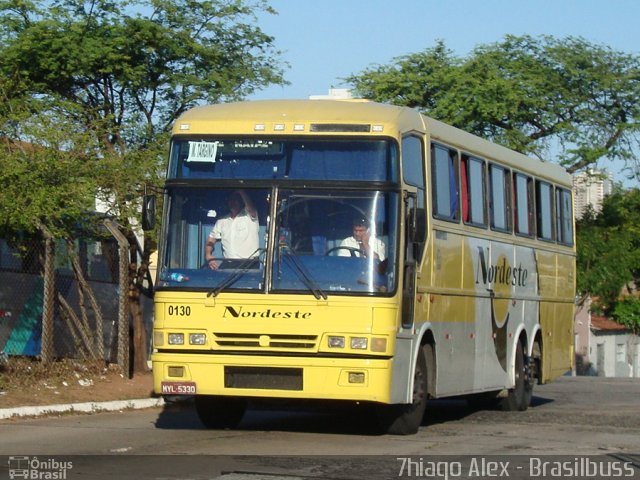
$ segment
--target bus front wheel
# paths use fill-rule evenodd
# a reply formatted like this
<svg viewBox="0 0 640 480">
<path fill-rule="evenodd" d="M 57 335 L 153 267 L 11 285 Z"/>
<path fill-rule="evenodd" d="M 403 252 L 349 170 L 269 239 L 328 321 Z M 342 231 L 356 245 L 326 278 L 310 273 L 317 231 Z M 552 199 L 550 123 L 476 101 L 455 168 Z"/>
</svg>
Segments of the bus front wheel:
<svg viewBox="0 0 640 480">
<path fill-rule="evenodd" d="M 246 407 L 246 400 L 239 398 L 206 395 L 196 395 L 195 402 L 196 411 L 200 420 L 205 427 L 211 429 L 229 429 L 237 427 L 245 413 Z"/>
<path fill-rule="evenodd" d="M 378 405 L 376 413 L 379 425 L 384 433 L 396 435 L 409 435 L 417 433 L 423 419 L 425 413 L 428 394 L 428 383 L 426 357 L 424 347 L 419 349 L 417 361 L 414 373 L 413 400 L 411 404 L 393 405 Z"/>
</svg>

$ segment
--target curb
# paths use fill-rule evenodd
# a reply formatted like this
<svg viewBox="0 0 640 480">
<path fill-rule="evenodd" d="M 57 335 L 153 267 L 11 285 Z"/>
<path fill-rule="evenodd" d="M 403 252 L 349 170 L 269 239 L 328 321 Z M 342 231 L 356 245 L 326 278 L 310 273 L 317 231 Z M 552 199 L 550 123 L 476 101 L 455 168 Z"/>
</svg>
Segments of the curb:
<svg viewBox="0 0 640 480">
<path fill-rule="evenodd" d="M 115 411 L 129 409 L 142 409 L 162 406 L 166 403 L 163 398 L 148 398 L 144 399 L 120 400 L 101 402 L 91 402 L 37 406 L 28 406 L 0 409 L 0 419 L 7 419 L 15 417 L 36 416 L 44 415 L 54 413 L 77 412 L 94 413 L 106 411 Z"/>
</svg>

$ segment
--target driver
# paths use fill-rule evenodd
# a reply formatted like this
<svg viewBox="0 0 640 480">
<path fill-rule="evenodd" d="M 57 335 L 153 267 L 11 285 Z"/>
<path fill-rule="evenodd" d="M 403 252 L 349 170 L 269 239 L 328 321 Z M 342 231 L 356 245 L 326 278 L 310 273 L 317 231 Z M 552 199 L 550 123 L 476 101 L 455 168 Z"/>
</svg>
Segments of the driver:
<svg viewBox="0 0 640 480">
<path fill-rule="evenodd" d="M 359 217 L 353 220 L 353 235 L 346 238 L 341 242 L 340 247 L 345 247 L 338 251 L 338 256 L 351 256 L 353 251 L 356 257 L 371 257 L 381 262 L 385 260 L 385 252 L 386 248 L 384 242 L 376 237 L 371 235 L 369 227 L 369 223 L 366 218 Z"/>
</svg>

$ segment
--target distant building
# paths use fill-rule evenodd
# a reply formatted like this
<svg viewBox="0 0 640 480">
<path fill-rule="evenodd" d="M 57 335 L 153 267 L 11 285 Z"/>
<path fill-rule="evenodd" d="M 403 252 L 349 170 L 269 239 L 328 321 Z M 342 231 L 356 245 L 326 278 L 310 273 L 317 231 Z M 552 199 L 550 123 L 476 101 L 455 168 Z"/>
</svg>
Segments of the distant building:
<svg viewBox="0 0 640 480">
<path fill-rule="evenodd" d="M 598 376 L 613 377 L 640 377 L 640 339 L 625 327 L 605 317 L 591 316 L 590 362 Z"/>
<path fill-rule="evenodd" d="M 581 219 L 590 204 L 596 213 L 601 210 L 604 197 L 612 192 L 613 180 L 612 174 L 606 171 L 601 171 L 590 170 L 574 175 L 573 185 L 575 200 L 575 213 L 576 219 Z"/>
<path fill-rule="evenodd" d="M 344 100 L 353 99 L 352 94 L 350 89 L 330 88 L 327 95 L 311 95 L 308 99 L 315 100 Z"/>
<path fill-rule="evenodd" d="M 575 338 L 576 374 L 610 377 L 629 377 L 640 378 L 640 336 L 634 334 L 624 326 L 604 317 L 591 314 L 590 310 L 591 302 L 589 298 L 583 303 L 577 307 L 574 326 Z"/>
</svg>

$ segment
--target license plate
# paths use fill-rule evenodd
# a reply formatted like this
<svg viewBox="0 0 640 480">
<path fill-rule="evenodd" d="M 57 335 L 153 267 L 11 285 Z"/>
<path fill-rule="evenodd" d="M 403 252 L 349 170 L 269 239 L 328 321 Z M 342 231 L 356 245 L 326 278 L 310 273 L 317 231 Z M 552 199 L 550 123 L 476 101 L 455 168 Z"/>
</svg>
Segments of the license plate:
<svg viewBox="0 0 640 480">
<path fill-rule="evenodd" d="M 196 394 L 196 382 L 161 382 L 161 394 L 165 395 L 192 395 Z"/>
</svg>

